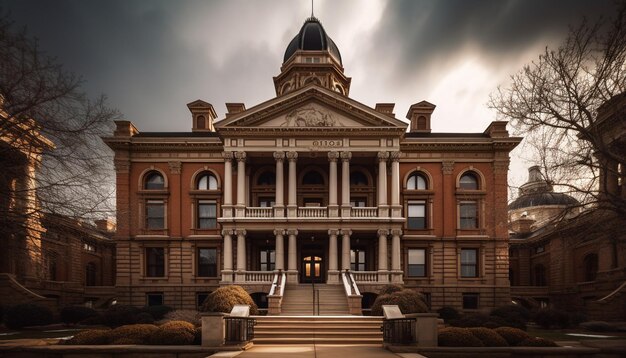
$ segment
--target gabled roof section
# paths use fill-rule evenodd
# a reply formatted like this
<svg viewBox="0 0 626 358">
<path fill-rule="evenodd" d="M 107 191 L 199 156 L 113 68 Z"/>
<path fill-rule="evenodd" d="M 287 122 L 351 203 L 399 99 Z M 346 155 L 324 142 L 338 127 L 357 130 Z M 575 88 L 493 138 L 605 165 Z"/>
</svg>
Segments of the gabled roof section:
<svg viewBox="0 0 626 358">
<path fill-rule="evenodd" d="M 223 131 L 242 129 L 270 129 L 274 130 L 307 129 L 315 128 L 327 130 L 354 129 L 386 129 L 401 132 L 405 131 L 408 124 L 347 97 L 315 84 L 311 84 L 282 96 L 271 99 L 244 111 L 230 116 L 214 124 L 218 132 Z"/>
</svg>

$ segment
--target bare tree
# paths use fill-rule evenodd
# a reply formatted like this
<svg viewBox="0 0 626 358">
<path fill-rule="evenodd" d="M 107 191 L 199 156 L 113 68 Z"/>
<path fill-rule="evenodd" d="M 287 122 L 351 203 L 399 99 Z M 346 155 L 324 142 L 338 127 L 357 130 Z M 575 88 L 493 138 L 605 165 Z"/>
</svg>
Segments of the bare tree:
<svg viewBox="0 0 626 358">
<path fill-rule="evenodd" d="M 623 134 L 626 109 L 625 93 L 626 89 L 626 2 L 621 1 L 611 19 L 600 18 L 595 23 L 584 19 L 579 26 L 572 28 L 566 40 L 556 49 L 547 48 L 538 58 L 511 77 L 511 84 L 505 88 L 500 88 L 490 96 L 489 107 L 494 109 L 503 117 L 510 120 L 517 133 L 526 136 L 524 152 L 531 155 L 535 162 L 543 166 L 547 180 L 559 191 L 567 192 L 578 198 L 584 205 L 601 206 L 615 212 L 620 217 L 626 217 L 626 203 L 622 194 L 605 190 L 606 184 L 599 181 L 623 177 L 626 166 L 626 151 Z M 611 110 L 614 117 L 619 119 L 614 128 L 621 132 L 621 140 L 609 134 L 597 113 L 606 112 L 608 106 L 614 106 Z"/>
<path fill-rule="evenodd" d="M 118 112 L 108 106 L 104 97 L 91 101 L 81 88 L 82 79 L 66 70 L 53 58 L 39 51 L 37 40 L 31 38 L 23 31 L 16 31 L 7 14 L 0 10 L 0 216 L 0 245 L 21 232 L 40 230 L 31 219 L 43 213 L 54 213 L 82 219 L 111 214 L 114 188 L 110 153 L 99 137 L 110 132 L 112 120 L 118 117 Z M 30 161 L 35 163 L 36 171 L 28 170 Z M 22 249 L 27 250 L 33 245 L 26 245 Z"/>
</svg>

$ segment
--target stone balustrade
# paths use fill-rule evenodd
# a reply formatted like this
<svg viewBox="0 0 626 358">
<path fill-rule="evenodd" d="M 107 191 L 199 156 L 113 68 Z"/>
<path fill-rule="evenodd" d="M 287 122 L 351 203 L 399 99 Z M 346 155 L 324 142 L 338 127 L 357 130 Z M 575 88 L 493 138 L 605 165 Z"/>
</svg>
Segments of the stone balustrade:
<svg viewBox="0 0 626 358">
<path fill-rule="evenodd" d="M 355 282 L 360 283 L 365 283 L 378 282 L 378 279 L 379 275 L 378 271 L 352 271 L 352 272 Z"/>
<path fill-rule="evenodd" d="M 269 218 L 274 216 L 274 212 L 272 207 L 246 207 L 245 214 L 246 217 L 257 218 Z"/>
<path fill-rule="evenodd" d="M 298 217 L 307 218 L 319 218 L 328 217 L 328 211 L 327 207 L 298 207 L 297 215 Z"/>
<path fill-rule="evenodd" d="M 271 284 L 274 278 L 274 272 L 272 271 L 245 271 L 245 282 L 252 283 L 269 283 Z"/>
<path fill-rule="evenodd" d="M 352 207 L 351 210 L 351 217 L 363 218 L 363 217 L 367 218 L 378 217 L 378 208 L 376 207 Z"/>
</svg>

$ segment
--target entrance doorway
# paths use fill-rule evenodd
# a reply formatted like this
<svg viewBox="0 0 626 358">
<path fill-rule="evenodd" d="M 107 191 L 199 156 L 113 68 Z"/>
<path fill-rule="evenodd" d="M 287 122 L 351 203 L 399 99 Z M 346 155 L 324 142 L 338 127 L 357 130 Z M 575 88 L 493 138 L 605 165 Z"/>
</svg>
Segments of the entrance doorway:
<svg viewBox="0 0 626 358">
<path fill-rule="evenodd" d="M 323 252 L 319 251 L 303 251 L 302 255 L 301 266 L 300 283 L 321 283 L 325 282 Z"/>
</svg>

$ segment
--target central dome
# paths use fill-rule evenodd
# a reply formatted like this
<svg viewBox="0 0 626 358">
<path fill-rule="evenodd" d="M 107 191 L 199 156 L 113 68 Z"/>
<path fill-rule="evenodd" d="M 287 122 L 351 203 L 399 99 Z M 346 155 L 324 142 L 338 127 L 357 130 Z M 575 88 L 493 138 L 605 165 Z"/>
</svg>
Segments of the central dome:
<svg viewBox="0 0 626 358">
<path fill-rule="evenodd" d="M 290 42 L 285 52 L 283 64 L 290 59 L 295 52 L 299 50 L 310 51 L 328 51 L 341 65 L 342 63 L 340 53 L 336 45 L 330 37 L 326 33 L 323 27 L 317 18 L 313 17 L 309 17 L 305 22 L 297 35 Z"/>
</svg>

